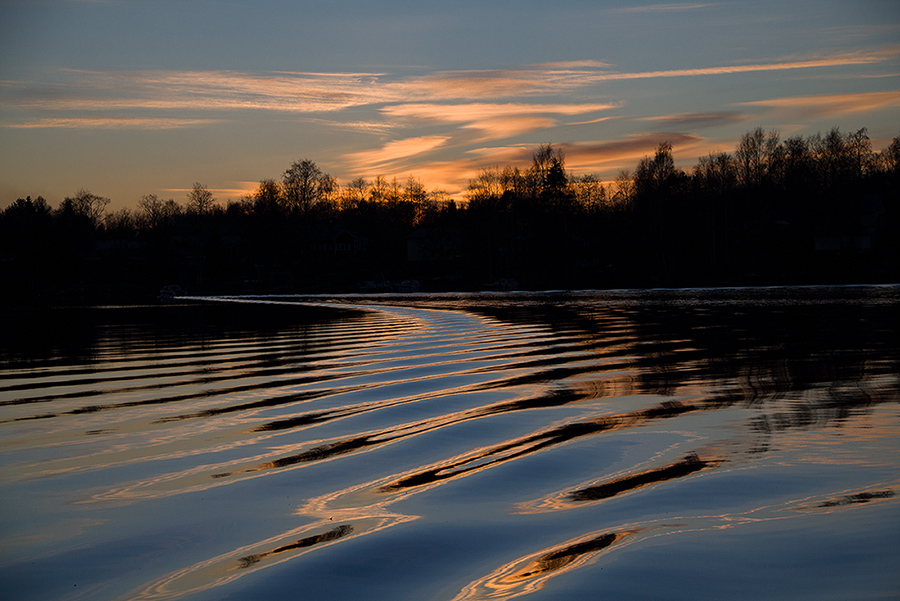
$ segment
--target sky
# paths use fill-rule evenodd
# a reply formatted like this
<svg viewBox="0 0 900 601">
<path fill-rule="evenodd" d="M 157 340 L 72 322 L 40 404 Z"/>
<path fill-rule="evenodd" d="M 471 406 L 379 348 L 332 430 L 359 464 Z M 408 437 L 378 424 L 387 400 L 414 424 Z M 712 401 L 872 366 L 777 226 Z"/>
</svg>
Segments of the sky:
<svg viewBox="0 0 900 601">
<path fill-rule="evenodd" d="M 183 202 L 194 181 L 207 186 L 222 203 L 249 193 L 264 179 L 278 179 L 294 160 L 310 159 L 344 186 L 356 177 L 418 178 L 428 188 L 459 195 L 483 167 L 527 164 L 538 145 L 551 143 L 563 149 L 569 171 L 610 180 L 667 141 L 673 145 L 676 165 L 688 170 L 710 152 L 733 151 L 741 135 L 759 126 L 785 137 L 866 128 L 876 151 L 900 133 L 900 2 L 893 0 L 743 0 L 699 2 L 476 0 L 0 0 L 0 208 L 20 197 L 43 195 L 53 207 L 82 188 L 111 199 L 110 210 L 135 206 L 140 197 L 150 193 Z"/>
</svg>

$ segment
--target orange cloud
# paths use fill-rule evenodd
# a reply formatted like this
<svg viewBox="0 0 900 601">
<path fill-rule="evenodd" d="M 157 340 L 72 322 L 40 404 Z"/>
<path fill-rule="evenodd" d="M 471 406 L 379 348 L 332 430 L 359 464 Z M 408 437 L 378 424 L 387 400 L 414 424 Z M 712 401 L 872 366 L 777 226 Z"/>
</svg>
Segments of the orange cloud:
<svg viewBox="0 0 900 601">
<path fill-rule="evenodd" d="M 594 173 L 606 179 L 613 179 L 619 169 L 632 169 L 643 156 L 652 155 L 660 143 L 666 141 L 672 143 L 677 155 L 690 154 L 700 156 L 713 149 L 704 147 L 705 142 L 702 138 L 687 134 L 659 133 L 649 133 L 614 141 L 554 144 L 565 153 L 567 169 L 577 174 Z M 430 188 L 439 188 L 458 198 L 464 195 L 470 180 L 476 177 L 479 171 L 485 167 L 504 166 L 508 165 L 529 168 L 536 145 L 512 145 L 510 146 L 486 147 L 470 151 L 463 157 L 454 161 L 429 160 L 416 160 L 415 165 L 395 163 L 389 166 L 395 170 L 387 173 L 361 169 L 360 173 L 370 178 L 375 173 L 389 177 L 404 177 L 411 174 L 427 182 Z"/>
<path fill-rule="evenodd" d="M 235 187 L 227 188 L 208 188 L 217 200 L 221 201 L 230 199 L 236 200 L 244 196 L 249 196 L 256 192 L 259 186 L 259 182 L 251 181 L 236 181 L 231 183 L 235 184 Z M 168 188 L 163 191 L 170 193 L 177 193 L 182 196 L 190 192 L 193 188 Z"/>
<path fill-rule="evenodd" d="M 700 137 L 688 134 L 674 133 L 646 133 L 619 140 L 600 142 L 563 143 L 554 145 L 564 152 L 567 168 L 579 171 L 603 171 L 627 162 L 632 163 L 647 155 L 653 154 L 661 142 L 670 142 L 677 151 L 692 148 L 702 141 Z M 479 149 L 471 152 L 485 165 L 513 164 L 528 165 L 535 150 L 534 146 L 519 145 L 511 146 Z"/>
<path fill-rule="evenodd" d="M 369 173 L 392 169 L 399 161 L 431 151 L 445 144 L 449 138 L 445 136 L 422 136 L 413 138 L 392 141 L 387 143 L 379 149 L 348 154 L 345 158 L 349 160 L 354 166 L 354 172 Z"/>
<path fill-rule="evenodd" d="M 490 140 L 503 139 L 512 137 L 540 129 L 550 128 L 556 125 L 556 121 L 550 117 L 530 116 L 511 116 L 509 117 L 498 117 L 464 125 L 465 129 L 477 130 L 481 135 L 471 142 L 484 142 Z"/>
<path fill-rule="evenodd" d="M 852 53 L 814 59 L 773 63 L 764 63 L 715 67 L 683 69 L 627 73 L 608 73 L 598 74 L 593 78 L 595 82 L 603 81 L 676 77 L 685 77 L 707 75 L 718 75 L 769 71 L 790 70 L 853 65 L 869 64 L 883 61 L 897 54 L 898 50 L 894 49 L 886 52 L 858 53 Z"/>
<path fill-rule="evenodd" d="M 440 104 L 404 104 L 383 108 L 381 112 L 390 116 L 403 117 L 459 123 L 481 121 L 501 117 L 556 114 L 565 115 L 576 115 L 617 108 L 620 104 L 606 103 L 576 104 L 547 104 L 499 103 Z"/>
<path fill-rule="evenodd" d="M 4 87 L 15 90 L 15 105 L 20 107 L 59 110 L 149 109 L 224 110 L 252 109 L 288 112 L 327 112 L 373 103 L 409 99 L 389 85 L 373 85 L 383 74 L 248 73 L 227 71 L 119 71 L 109 72 L 61 70 L 62 78 L 70 80 L 50 87 L 22 82 L 5 82 Z"/>
<path fill-rule="evenodd" d="M 355 107 L 402 103 L 478 100 L 560 94 L 608 81 L 732 74 L 867 64 L 888 60 L 900 53 L 900 47 L 877 51 L 838 54 L 804 60 L 639 72 L 610 73 L 607 63 L 592 60 L 549 63 L 518 69 L 493 70 L 445 71 L 423 76 L 402 77 L 383 73 L 326 73 L 207 71 L 112 71 L 60 70 L 61 81 L 50 83 L 5 81 L 0 84 L 7 92 L 2 103 L 8 108 L 93 111 L 133 109 L 156 110 L 258 110 L 297 113 L 333 112 Z"/>
<path fill-rule="evenodd" d="M 556 115 L 577 115 L 610 109 L 619 105 L 608 103 L 572 104 L 480 103 L 452 104 L 425 103 L 407 103 L 382 108 L 381 113 L 393 119 L 435 123 L 459 124 L 461 130 L 477 132 L 475 136 L 462 136 L 468 144 L 508 138 L 539 129 L 551 127 L 557 124 Z M 370 174 L 394 170 L 409 170 L 413 165 L 403 160 L 416 157 L 416 171 L 441 172 L 441 177 L 427 180 L 440 187 L 458 187 L 476 173 L 478 167 L 464 163 L 455 166 L 451 163 L 441 163 L 439 168 L 423 162 L 423 155 L 446 145 L 453 138 L 451 133 L 443 135 L 426 136 L 389 142 L 379 149 L 349 154 L 344 157 L 352 166 L 351 170 L 356 173 Z"/>
<path fill-rule="evenodd" d="M 806 69 L 879 63 L 895 57 L 900 53 L 900 46 L 876 51 L 845 53 L 800 60 L 789 60 L 777 62 L 653 71 L 616 73 L 605 70 L 609 65 L 598 61 L 578 61 L 563 63 L 547 63 L 530 68 L 505 70 L 442 72 L 422 78 L 410 80 L 402 84 L 409 92 L 432 100 L 469 98 L 474 99 L 557 94 L 562 91 L 584 87 L 607 81 L 737 74 L 758 72 Z"/>
<path fill-rule="evenodd" d="M 453 198 L 461 199 L 468 187 L 468 182 L 476 177 L 481 167 L 476 162 L 466 158 L 453 161 L 434 161 L 418 164 L 411 171 L 412 175 L 427 183 L 429 189 L 437 189 L 445 191 Z M 401 173 L 390 175 L 402 177 Z"/>
<path fill-rule="evenodd" d="M 550 104 L 494 103 L 443 104 L 413 103 L 386 107 L 381 110 L 383 114 L 396 118 L 448 123 L 457 123 L 466 129 L 480 131 L 482 135 L 477 138 L 476 142 L 506 138 L 555 125 L 557 121 L 550 115 L 577 115 L 605 110 L 618 107 L 618 104 L 603 103 L 583 104 Z"/>
<path fill-rule="evenodd" d="M 431 100 L 475 99 L 533 96 L 548 93 L 575 85 L 570 76 L 562 76 L 556 70 L 538 69 L 513 69 L 507 70 L 469 71 L 441 72 L 426 77 L 409 80 L 404 87 L 419 98 Z"/>
<path fill-rule="evenodd" d="M 767 107 L 780 111 L 798 115 L 819 117 L 826 116 L 839 116 L 856 113 L 865 112 L 900 106 L 900 90 L 893 91 L 804 96 L 781 98 L 759 101 L 740 103 L 745 106 L 758 106 Z"/>
<path fill-rule="evenodd" d="M 395 85 L 413 95 L 431 100 L 498 98 L 516 96 L 533 96 L 543 94 L 557 94 L 564 90 L 575 89 L 607 81 L 734 74 L 770 71 L 793 70 L 879 63 L 893 58 L 900 54 L 900 47 L 891 47 L 875 51 L 843 53 L 800 60 L 795 59 L 776 62 L 653 71 L 616 73 L 605 70 L 611 65 L 597 61 L 576 61 L 540 64 L 520 69 L 440 72 L 420 78 L 413 78 Z M 656 5 L 660 6 L 699 7 L 703 5 Z"/>
<path fill-rule="evenodd" d="M 360 132 L 378 134 L 383 135 L 395 128 L 392 124 L 382 121 L 375 120 L 363 121 L 346 121 L 335 119 L 324 119 L 308 117 L 302 119 L 303 122 L 320 124 L 329 127 L 344 129 Z"/>
<path fill-rule="evenodd" d="M 3 103 L 8 107 L 50 110 L 112 110 L 135 109 L 164 110 L 258 110 L 299 113 L 332 112 L 354 107 L 388 103 L 532 96 L 583 85 L 582 72 L 544 68 L 497 71 L 456 71 L 440 72 L 422 77 L 396 77 L 381 73 L 320 73 L 205 71 L 112 71 L 60 70 L 61 81 L 52 84 L 28 82 L 1 82 L 0 86 L 11 92 Z"/>
</svg>

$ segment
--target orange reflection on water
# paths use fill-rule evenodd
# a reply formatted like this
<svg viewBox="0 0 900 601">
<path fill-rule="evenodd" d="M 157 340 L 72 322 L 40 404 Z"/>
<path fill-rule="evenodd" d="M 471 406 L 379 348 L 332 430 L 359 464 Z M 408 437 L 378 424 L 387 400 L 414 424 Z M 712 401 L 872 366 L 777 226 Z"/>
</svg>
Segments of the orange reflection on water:
<svg viewBox="0 0 900 601">
<path fill-rule="evenodd" d="M 681 460 L 664 466 L 633 473 L 599 482 L 573 490 L 569 490 L 538 501 L 519 504 L 519 513 L 527 514 L 548 511 L 570 509 L 584 504 L 597 502 L 649 486 L 675 479 L 684 478 L 718 466 L 723 460 L 707 456 L 702 458 L 695 453 L 691 453 Z"/>
<path fill-rule="evenodd" d="M 468 601 L 494 599 L 507 599 L 532 593 L 544 587 L 551 578 L 581 567 L 596 559 L 615 545 L 639 532 L 639 528 L 599 534 L 593 533 L 586 536 L 568 541 L 562 545 L 542 550 L 507 563 L 486 576 L 468 584 L 452 601 Z"/>
<path fill-rule="evenodd" d="M 172 599 L 223 585 L 251 572 L 278 564 L 318 548 L 377 531 L 418 518 L 389 511 L 388 506 L 442 484 L 446 481 L 474 473 L 515 458 L 570 439 L 621 427 L 637 425 L 647 420 L 671 417 L 693 409 L 690 405 L 664 403 L 659 406 L 625 415 L 566 425 L 500 444 L 473 450 L 443 462 L 418 469 L 413 473 L 397 474 L 350 487 L 309 500 L 295 514 L 314 519 L 312 523 L 254 544 L 245 546 L 170 574 L 138 591 L 134 599 Z M 592 535 L 527 557 L 501 569 L 485 586 L 507 590 L 500 597 L 521 589 L 516 595 L 530 592 L 554 575 L 579 567 L 636 530 L 625 529 L 617 532 Z M 703 468 L 707 464 L 698 459 L 688 458 L 668 470 L 694 472 L 695 462 Z M 493 594 L 485 598 L 499 598 Z"/>
<path fill-rule="evenodd" d="M 361 510 L 332 511 L 328 517 L 321 516 L 316 521 L 253 544 L 247 545 L 180 569 L 141 587 L 125 596 L 128 600 L 159 601 L 179 598 L 209 590 L 227 584 L 256 571 L 274 566 L 315 550 L 346 540 L 373 533 L 417 518 L 389 512 L 378 515 L 377 508 L 365 508 Z"/>
<path fill-rule="evenodd" d="M 794 519 L 800 513 L 828 513 L 850 510 L 873 503 L 897 501 L 900 482 L 881 483 L 873 489 L 826 497 L 794 499 L 777 504 L 760 506 L 738 512 L 715 515 L 675 516 L 629 524 L 603 531 L 595 531 L 507 562 L 486 575 L 465 585 L 451 601 L 484 601 L 494 599 L 509 599 L 533 593 L 545 587 L 551 579 L 591 564 L 607 554 L 658 536 L 668 536 L 728 529 Z"/>
</svg>

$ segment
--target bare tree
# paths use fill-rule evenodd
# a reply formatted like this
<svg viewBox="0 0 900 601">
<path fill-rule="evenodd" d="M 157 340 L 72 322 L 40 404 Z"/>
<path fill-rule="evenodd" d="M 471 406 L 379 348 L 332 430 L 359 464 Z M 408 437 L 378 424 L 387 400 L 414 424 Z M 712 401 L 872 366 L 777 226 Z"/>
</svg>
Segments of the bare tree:
<svg viewBox="0 0 900 601">
<path fill-rule="evenodd" d="M 601 209 L 605 203 L 607 198 L 606 189 L 601 180 L 601 179 L 591 174 L 587 174 L 582 176 L 574 178 L 570 185 L 572 188 L 578 205 L 589 211 L 597 211 Z"/>
<path fill-rule="evenodd" d="M 357 177 L 348 184 L 344 190 L 342 202 L 343 208 L 356 209 L 366 200 L 369 187 L 369 183 L 362 177 Z"/>
<path fill-rule="evenodd" d="M 671 179 L 676 173 L 671 143 L 667 142 L 660 143 L 653 157 L 643 157 L 639 162 L 635 170 L 634 177 L 635 193 L 640 194 L 646 194 L 660 191 Z"/>
<path fill-rule="evenodd" d="M 900 135 L 893 138 L 889 146 L 880 153 L 883 166 L 889 173 L 900 173 Z"/>
<path fill-rule="evenodd" d="M 518 167 L 510 166 L 506 166 L 502 171 L 500 177 L 500 184 L 503 193 L 509 192 L 517 196 L 521 196 L 527 190 L 527 178 Z"/>
<path fill-rule="evenodd" d="M 155 194 L 147 194 L 140 198 L 137 204 L 139 217 L 149 229 L 154 229 L 158 228 L 162 221 L 163 217 L 163 201 Z"/>
<path fill-rule="evenodd" d="M 129 208 L 124 208 L 104 216 L 104 226 L 107 231 L 114 231 L 119 233 L 126 234 L 135 230 L 136 222 L 136 216 Z"/>
<path fill-rule="evenodd" d="M 385 196 L 383 200 L 389 207 L 396 207 L 401 201 L 403 197 L 403 192 L 401 184 L 396 177 L 393 177 L 387 187 Z"/>
<path fill-rule="evenodd" d="M 565 169 L 565 156 L 562 150 L 550 144 L 542 145 L 533 153 L 530 174 L 535 193 L 539 194 L 545 191 L 552 192 L 557 192 L 566 186 L 567 180 Z"/>
<path fill-rule="evenodd" d="M 156 194 L 148 194 L 141 197 L 137 204 L 137 220 L 141 223 L 143 227 L 150 229 L 156 229 L 182 212 L 182 207 L 173 199 L 164 200 L 159 198 Z"/>
<path fill-rule="evenodd" d="M 322 172 L 312 160 L 302 159 L 292 163 L 290 167 L 284 172 L 282 180 L 285 201 L 289 210 L 303 213 L 308 211 L 316 202 L 332 193 L 336 187 L 336 182 L 331 176 Z"/>
<path fill-rule="evenodd" d="M 321 199 L 330 202 L 335 202 L 340 193 L 340 188 L 337 179 L 326 173 L 322 178 L 319 185 Z"/>
<path fill-rule="evenodd" d="M 74 197 L 68 197 L 64 199 L 63 203 L 71 203 L 72 209 L 77 213 L 87 217 L 95 227 L 99 226 L 102 222 L 102 218 L 107 206 L 110 204 L 110 199 L 93 194 L 89 190 L 82 188 L 77 191 Z"/>
<path fill-rule="evenodd" d="M 787 176 L 801 174 L 812 169 L 812 165 L 813 159 L 809 142 L 802 135 L 798 135 L 785 139 L 782 145 L 784 149 L 783 155 L 784 161 L 784 171 Z"/>
<path fill-rule="evenodd" d="M 206 186 L 196 181 L 187 196 L 188 201 L 187 205 L 187 209 L 190 213 L 199 214 L 207 214 L 213 211 L 216 203 L 216 200 L 211 191 L 208 190 Z"/>
<path fill-rule="evenodd" d="M 623 206 L 629 206 L 633 200 L 635 192 L 634 179 L 630 171 L 626 169 L 622 169 L 617 174 L 615 180 L 615 191 L 613 195 L 613 199 Z"/>
<path fill-rule="evenodd" d="M 369 198 L 371 202 L 378 203 L 383 202 L 387 198 L 390 185 L 385 176 L 381 175 L 378 175 L 369 188 Z"/>
<path fill-rule="evenodd" d="M 414 225 L 420 223 L 424 218 L 428 211 L 428 193 L 424 184 L 418 179 L 413 176 L 409 176 L 405 185 L 402 190 L 402 202 L 408 204 L 413 216 L 411 221 Z"/>
<path fill-rule="evenodd" d="M 738 147 L 735 152 L 739 167 L 739 174 L 742 182 L 746 185 L 760 185 L 774 161 L 775 154 L 779 146 L 779 135 L 778 131 L 772 131 L 767 134 L 760 126 L 744 134 L 740 139 Z"/>
<path fill-rule="evenodd" d="M 475 178 L 469 180 L 468 187 L 466 194 L 468 200 L 476 202 L 483 201 L 493 198 L 498 198 L 503 194 L 502 177 L 502 173 L 499 168 L 494 167 L 492 168 L 484 168 L 480 170 Z"/>
<path fill-rule="evenodd" d="M 253 206 L 256 211 L 265 212 L 273 212 L 279 209 L 282 203 L 283 196 L 281 187 L 274 179 L 265 179 L 260 182 L 258 187 L 253 196 Z"/>
<path fill-rule="evenodd" d="M 856 177 L 862 177 L 869 171 L 872 161 L 872 150 L 871 143 L 866 127 L 847 135 L 847 141 L 853 160 L 855 173 Z"/>
<path fill-rule="evenodd" d="M 717 195 L 721 195 L 734 188 L 737 183 L 737 168 L 735 162 L 729 153 L 711 153 L 705 157 L 700 157 L 698 164 L 695 168 L 695 176 L 704 191 Z"/>
<path fill-rule="evenodd" d="M 833 127 L 824 137 L 817 135 L 814 139 L 813 144 L 821 177 L 826 187 L 830 187 L 852 169 L 852 154 L 847 138 L 838 127 Z"/>
</svg>

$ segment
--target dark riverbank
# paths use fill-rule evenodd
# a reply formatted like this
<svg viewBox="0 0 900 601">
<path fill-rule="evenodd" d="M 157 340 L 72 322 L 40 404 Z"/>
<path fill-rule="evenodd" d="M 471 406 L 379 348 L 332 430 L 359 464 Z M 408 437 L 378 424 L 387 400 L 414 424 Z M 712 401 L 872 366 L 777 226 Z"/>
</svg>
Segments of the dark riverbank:
<svg viewBox="0 0 900 601">
<path fill-rule="evenodd" d="M 537 149 L 531 166 L 484 169 L 471 183 L 464 202 L 458 203 L 437 192 L 427 192 L 419 181 L 357 180 L 342 189 L 307 160 L 319 177 L 301 191 L 286 171 L 284 183 L 264 180 L 255 194 L 223 207 L 213 201 L 182 206 L 149 195 L 142 198 L 138 210 L 102 214 L 108 200 L 83 191 L 52 209 L 44 199 L 19 199 L 0 213 L 0 305 L 108 304 L 154 302 L 167 285 L 190 294 L 281 294 L 408 290 L 432 292 L 514 289 L 536 290 L 890 283 L 900 280 L 900 136 L 882 152 L 873 152 L 864 129 L 847 135 L 834 128 L 824 136 L 780 138 L 759 129 L 746 133 L 735 152 L 706 157 L 689 173 L 675 167 L 669 143 L 609 184 L 566 171 L 563 152 L 548 145 Z"/>
</svg>

